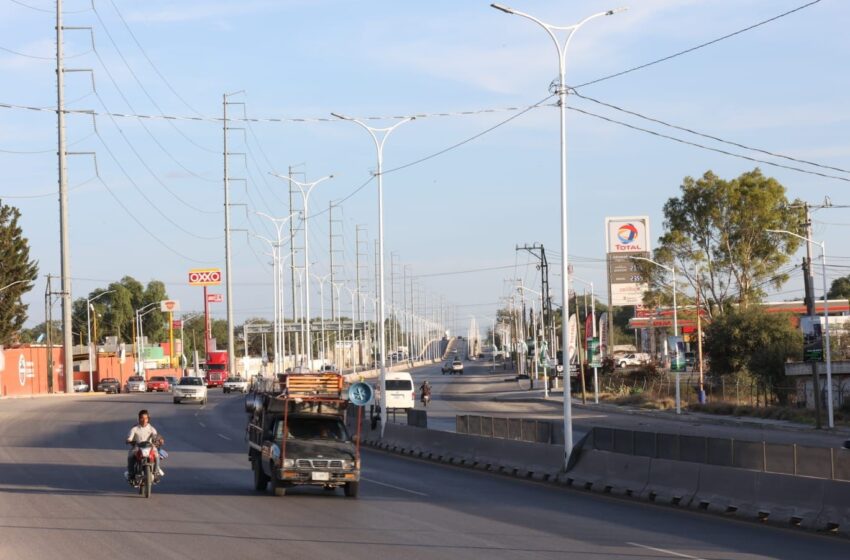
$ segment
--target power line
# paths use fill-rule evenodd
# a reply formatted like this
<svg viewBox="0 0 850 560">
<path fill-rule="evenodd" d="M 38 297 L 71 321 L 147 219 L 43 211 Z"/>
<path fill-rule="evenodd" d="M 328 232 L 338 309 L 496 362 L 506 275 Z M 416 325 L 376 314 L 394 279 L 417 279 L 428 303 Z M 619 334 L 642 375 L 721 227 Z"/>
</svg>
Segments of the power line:
<svg viewBox="0 0 850 560">
<path fill-rule="evenodd" d="M 102 178 L 98 174 L 97 178 L 114 200 L 130 217 L 134 221 L 153 239 L 170 252 L 185 260 L 201 264 L 215 264 L 219 261 L 205 261 L 192 258 L 179 252 L 170 244 L 164 241 L 156 235 L 142 222 L 136 217 L 135 213 L 129 210 L 124 204 L 119 197 L 117 197 Z"/>
<path fill-rule="evenodd" d="M 55 9 L 50 9 L 38 7 L 28 4 L 19 0 L 8 0 L 13 3 L 29 9 L 35 11 L 51 14 L 55 14 Z M 85 9 L 69 11 L 67 10 L 63 10 L 63 14 L 75 14 L 87 12 L 93 8 L 85 8 Z"/>
<path fill-rule="evenodd" d="M 6 47 L 0 46 L 0 50 L 19 56 L 36 60 L 55 61 L 56 57 L 54 56 L 42 56 L 25 53 L 11 49 Z M 83 56 L 92 52 L 91 48 L 90 50 L 80 53 L 72 55 L 65 55 L 64 58 L 75 58 Z"/>
<path fill-rule="evenodd" d="M 831 166 L 797 158 L 766 150 L 749 146 L 715 136 L 707 134 L 685 127 L 680 126 L 666 122 L 657 118 L 647 116 L 640 113 L 592 98 L 581 94 L 573 89 L 573 94 L 580 98 L 639 118 L 645 120 L 719 142 L 737 147 L 796 162 L 820 168 L 832 170 L 844 173 L 850 173 L 850 170 Z"/>
<path fill-rule="evenodd" d="M 846 182 L 850 182 L 850 178 L 841 177 L 768 161 L 711 147 L 682 139 L 640 127 L 575 107 L 569 106 L 567 109 L 635 130 L 683 144 L 726 155 L 754 162 L 795 171 L 803 173 Z"/>
<path fill-rule="evenodd" d="M 668 56 L 609 75 L 589 81 L 574 87 L 575 89 L 584 87 L 595 84 L 643 69 L 658 64 L 711 45 L 767 24 L 809 7 L 820 2 L 822 0 L 813 0 L 813 1 L 778 15 L 720 37 L 684 50 L 680 51 Z"/>
</svg>

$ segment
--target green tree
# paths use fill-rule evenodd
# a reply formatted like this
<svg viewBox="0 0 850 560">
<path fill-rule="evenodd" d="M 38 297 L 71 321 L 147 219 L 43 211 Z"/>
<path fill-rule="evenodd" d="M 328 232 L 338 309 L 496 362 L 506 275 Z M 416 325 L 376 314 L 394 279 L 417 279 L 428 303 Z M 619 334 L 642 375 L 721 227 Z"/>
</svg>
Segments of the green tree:
<svg viewBox="0 0 850 560">
<path fill-rule="evenodd" d="M 38 264 L 29 258 L 29 243 L 18 223 L 21 215 L 19 209 L 4 204 L 0 200 L 0 344 L 7 342 L 19 334 L 28 316 L 27 312 L 28 306 L 21 302 L 22 295 L 31 290 L 38 273 Z"/>
<path fill-rule="evenodd" d="M 706 328 L 704 350 L 710 358 L 712 374 L 735 376 L 748 373 L 755 377 L 765 393 L 772 394 L 775 399 L 784 404 L 787 398 L 787 383 L 784 371 L 784 363 L 790 359 L 799 360 L 802 355 L 802 335 L 794 324 L 794 318 L 791 314 L 765 312 L 760 306 L 732 308 L 723 315 L 716 317 Z"/>
<path fill-rule="evenodd" d="M 767 229 L 785 230 L 798 233 L 803 222 L 803 210 L 788 202 L 785 187 L 774 179 L 763 175 L 758 168 L 730 180 L 725 180 L 708 171 L 698 180 L 688 176 L 682 181 L 680 197 L 670 198 L 664 206 L 664 232 L 654 253 L 654 261 L 676 268 L 678 281 L 688 283 L 695 291 L 698 285 L 708 316 L 724 313 L 733 304 L 747 305 L 764 297 L 766 286 L 780 287 L 789 276 L 781 269 L 800 244 L 800 240 L 790 235 L 766 233 Z M 651 288 L 644 302 L 651 306 L 672 304 L 670 278 L 665 269 L 641 261 L 638 267 L 648 280 Z M 694 274 L 697 266 L 700 270 L 699 278 Z"/>
<path fill-rule="evenodd" d="M 832 281 L 830 288 L 828 292 L 828 297 L 831 299 L 850 299 L 850 276 L 843 276 Z"/>
</svg>

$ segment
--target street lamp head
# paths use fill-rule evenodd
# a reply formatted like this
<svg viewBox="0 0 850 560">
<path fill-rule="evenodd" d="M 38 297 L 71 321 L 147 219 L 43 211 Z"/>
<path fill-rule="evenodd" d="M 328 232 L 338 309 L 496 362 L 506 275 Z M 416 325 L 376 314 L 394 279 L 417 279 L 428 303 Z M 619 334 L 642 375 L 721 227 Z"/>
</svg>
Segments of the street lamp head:
<svg viewBox="0 0 850 560">
<path fill-rule="evenodd" d="M 614 15 L 614 14 L 623 12 L 628 10 L 628 8 L 626 7 L 619 7 L 614 9 L 613 9 L 606 12 L 605 15 L 608 16 Z"/>
<path fill-rule="evenodd" d="M 491 7 L 508 14 L 513 14 L 515 13 L 513 9 L 505 6 L 500 5 L 495 3 L 491 3 Z"/>
</svg>

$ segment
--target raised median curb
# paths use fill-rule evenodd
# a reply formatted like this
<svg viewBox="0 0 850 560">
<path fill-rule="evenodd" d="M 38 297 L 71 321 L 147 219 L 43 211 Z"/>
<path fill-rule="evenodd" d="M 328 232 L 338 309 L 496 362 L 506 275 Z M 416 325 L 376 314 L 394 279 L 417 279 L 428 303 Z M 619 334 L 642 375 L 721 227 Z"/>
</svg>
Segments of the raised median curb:
<svg viewBox="0 0 850 560">
<path fill-rule="evenodd" d="M 606 429 L 600 432 L 601 441 L 594 441 L 594 429 L 577 444 L 570 458 L 570 469 L 563 471 L 563 446 L 432 430 L 388 423 L 382 438 L 379 429 L 372 431 L 366 422 L 363 432 L 363 444 L 381 450 L 432 461 L 610 495 L 785 527 L 797 528 L 850 538 L 850 481 L 768 471 L 766 462 L 774 455 L 775 467 L 785 468 L 780 455 L 759 442 L 764 460 L 761 470 L 736 466 L 745 463 L 756 442 L 736 442 L 732 445 L 745 455 L 739 458 L 711 439 L 658 433 L 649 439 L 649 433 Z M 827 449 L 834 457 L 831 478 L 850 463 L 850 450 L 844 456 Z M 800 453 L 818 449 L 799 446 Z M 610 446 L 610 450 L 597 449 L 597 445 Z M 795 445 L 794 469 L 797 465 Z"/>
</svg>

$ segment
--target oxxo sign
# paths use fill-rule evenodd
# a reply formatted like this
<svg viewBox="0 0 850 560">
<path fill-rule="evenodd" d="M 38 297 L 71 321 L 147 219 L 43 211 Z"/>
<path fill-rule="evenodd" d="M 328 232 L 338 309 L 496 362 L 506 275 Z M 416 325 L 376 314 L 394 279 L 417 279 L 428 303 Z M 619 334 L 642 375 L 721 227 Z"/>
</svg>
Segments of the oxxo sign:
<svg viewBox="0 0 850 560">
<path fill-rule="evenodd" d="M 189 285 L 196 286 L 220 285 L 222 276 L 220 269 L 193 269 L 189 271 L 188 277 Z"/>
<path fill-rule="evenodd" d="M 161 312 L 173 312 L 180 311 L 179 301 L 175 300 L 163 300 L 160 302 L 161 306 Z"/>
</svg>

